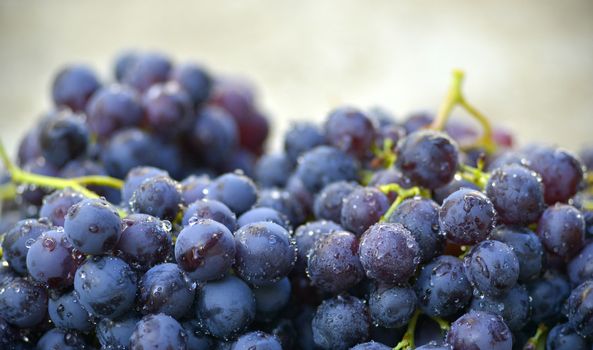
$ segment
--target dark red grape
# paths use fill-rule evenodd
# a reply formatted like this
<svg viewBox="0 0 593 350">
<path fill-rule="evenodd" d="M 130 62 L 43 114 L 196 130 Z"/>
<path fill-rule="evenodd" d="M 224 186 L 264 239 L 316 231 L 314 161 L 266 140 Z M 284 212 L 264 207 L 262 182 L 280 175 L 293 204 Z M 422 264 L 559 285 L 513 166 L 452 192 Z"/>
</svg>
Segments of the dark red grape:
<svg viewBox="0 0 593 350">
<path fill-rule="evenodd" d="M 325 127 L 325 135 L 329 144 L 354 156 L 359 159 L 363 159 L 369 156 L 373 144 L 375 140 L 375 128 L 370 118 L 362 112 L 354 108 L 348 107 L 342 107 L 334 110 L 330 113 L 326 120 Z"/>
</svg>

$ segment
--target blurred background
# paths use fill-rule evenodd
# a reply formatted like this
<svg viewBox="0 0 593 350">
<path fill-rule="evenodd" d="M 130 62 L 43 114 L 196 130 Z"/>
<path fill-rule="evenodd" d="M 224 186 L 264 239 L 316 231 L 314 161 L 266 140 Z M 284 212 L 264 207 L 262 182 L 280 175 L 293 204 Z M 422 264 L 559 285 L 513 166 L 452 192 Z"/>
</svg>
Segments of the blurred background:
<svg viewBox="0 0 593 350">
<path fill-rule="evenodd" d="M 466 70 L 465 96 L 495 123 L 513 129 L 521 144 L 537 140 L 563 145 L 573 150 L 593 142 L 593 0 L 548 1 L 542 0 L 477 2 L 473 1 L 313 1 L 265 1 L 251 0 L 218 2 L 208 1 L 22 1 L 0 1 L 0 136 L 10 150 L 15 150 L 18 139 L 40 114 L 51 107 L 49 89 L 53 76 L 59 67 L 70 62 L 88 63 L 96 68 L 105 80 L 112 80 L 111 64 L 116 53 L 126 48 L 163 50 L 177 61 L 197 60 L 217 74 L 240 74 L 256 83 L 262 108 L 273 118 L 274 136 L 268 146 L 277 149 L 282 131 L 296 119 L 322 120 L 328 111 L 340 103 L 361 107 L 382 106 L 403 118 L 410 111 L 437 109 L 449 84 L 451 68 L 458 67 Z"/>
</svg>

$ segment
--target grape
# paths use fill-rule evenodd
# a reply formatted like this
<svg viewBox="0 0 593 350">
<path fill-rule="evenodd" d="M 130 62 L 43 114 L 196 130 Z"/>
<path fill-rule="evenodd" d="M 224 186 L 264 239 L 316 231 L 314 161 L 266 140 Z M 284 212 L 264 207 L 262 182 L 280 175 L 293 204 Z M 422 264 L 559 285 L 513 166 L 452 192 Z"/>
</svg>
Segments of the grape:
<svg viewBox="0 0 593 350">
<path fill-rule="evenodd" d="M 28 162 L 38 158 L 42 156 L 41 152 L 41 148 L 39 140 L 39 135 L 41 130 L 41 126 L 36 125 L 25 134 L 21 139 L 18 148 L 17 159 L 17 163 L 21 166 Z"/>
<path fill-rule="evenodd" d="M 232 233 L 237 227 L 237 222 L 236 215 L 224 204 L 216 200 L 198 200 L 188 206 L 184 213 L 182 220 L 182 225 L 188 225 L 192 220 L 195 221 L 201 219 L 211 219 L 225 225 Z"/>
<path fill-rule="evenodd" d="M 404 188 L 408 188 L 412 187 L 412 183 L 408 178 L 404 177 L 400 170 L 396 168 L 390 168 L 386 169 L 382 169 L 374 173 L 370 180 L 368 185 L 377 187 L 382 185 L 386 185 L 394 183 L 399 185 Z M 387 197 L 392 201 L 396 199 L 397 195 L 395 192 L 390 192 Z"/>
<path fill-rule="evenodd" d="M 204 334 L 200 326 L 197 321 L 191 320 L 193 321 L 188 321 L 182 322 L 182 326 L 185 330 L 188 336 L 187 341 L 187 348 L 193 350 L 206 350 L 214 348 L 214 340 L 210 337 Z"/>
<path fill-rule="evenodd" d="M 200 112 L 191 131 L 190 139 L 194 152 L 208 165 L 214 167 L 220 167 L 238 146 L 239 140 L 238 128 L 235 122 L 231 116 L 221 108 L 211 107 L 207 107 Z"/>
<path fill-rule="evenodd" d="M 159 176 L 169 176 L 169 174 L 164 170 L 149 166 L 141 166 L 130 169 L 127 173 L 122 190 L 122 199 L 127 206 L 133 194 L 140 186 L 147 179 Z"/>
<path fill-rule="evenodd" d="M 4 348 L 11 349 L 10 346 L 14 346 L 16 342 L 18 335 L 15 328 L 10 325 L 4 319 L 0 318 L 0 345 Z"/>
<path fill-rule="evenodd" d="M 342 180 L 347 181 L 357 180 L 358 165 L 354 159 L 338 149 L 328 146 L 318 146 L 303 154 L 299 162 L 295 171 L 295 175 L 300 178 L 306 188 L 314 194 L 330 183 Z"/>
<path fill-rule="evenodd" d="M 180 64 L 174 67 L 171 73 L 171 79 L 179 84 L 190 96 L 194 107 L 198 107 L 204 103 L 207 99 L 209 97 L 212 86 L 212 78 L 206 69 L 192 62 Z"/>
<path fill-rule="evenodd" d="M 312 323 L 313 336 L 315 344 L 322 349 L 333 349 L 338 350 L 347 349 L 354 345 L 365 341 L 369 336 L 370 321 L 367 308 L 363 301 L 352 296 L 344 295 L 325 300 L 317 309 L 314 317 Z"/>
<path fill-rule="evenodd" d="M 453 178 L 457 169 L 458 157 L 459 158 L 457 145 L 445 134 L 433 131 L 418 131 L 410 134 L 400 141 L 398 145 L 398 156 L 396 164 L 401 170 L 404 176 L 416 184 L 430 189 L 434 189 L 443 186 L 450 182 Z"/>
<path fill-rule="evenodd" d="M 252 178 L 254 177 L 256 157 L 253 153 L 244 149 L 237 148 L 225 161 L 220 170 L 222 172 L 229 172 L 241 173 L 247 176 Z"/>
<path fill-rule="evenodd" d="M 477 311 L 483 311 L 498 315 L 502 317 L 509 328 L 513 331 L 517 331 L 523 328 L 529 319 L 530 313 L 530 297 L 526 289 L 522 286 L 514 286 L 504 295 L 500 297 L 494 297 L 486 296 L 474 298 L 471 305 L 471 309 Z"/>
<path fill-rule="evenodd" d="M 172 249 L 172 241 L 168 231 L 169 231 L 168 223 L 146 214 L 132 214 L 123 219 L 124 225 L 121 236 L 115 248 L 117 255 L 132 267 L 137 270 L 144 271 L 157 264 L 165 261 Z"/>
<path fill-rule="evenodd" d="M 120 83 L 127 72 L 134 64 L 140 55 L 138 51 L 132 50 L 124 50 L 119 52 L 115 58 L 113 64 L 114 75 L 117 81 Z"/>
<path fill-rule="evenodd" d="M 300 122 L 301 123 L 296 123 L 289 127 L 284 136 L 284 149 L 289 160 L 295 165 L 300 156 L 306 152 L 311 150 L 316 147 L 326 144 L 325 136 L 321 130 L 315 125 L 310 123 Z"/>
<path fill-rule="evenodd" d="M 187 333 L 177 321 L 171 317 L 164 314 L 157 314 L 155 315 L 148 315 L 142 318 L 137 324 L 130 338 L 130 350 L 159 349 L 183 350 L 187 348 Z"/>
<path fill-rule="evenodd" d="M 107 176 L 107 172 L 103 165 L 98 162 L 92 160 L 79 158 L 68 162 L 61 170 L 59 176 L 65 178 L 74 178 L 94 175 Z M 88 189 L 103 197 L 112 203 L 117 204 L 121 202 L 121 192 L 114 188 L 106 186 L 88 185 Z"/>
<path fill-rule="evenodd" d="M 241 215 L 237 220 L 237 226 L 241 227 L 252 223 L 264 221 L 271 222 L 275 223 L 281 226 L 290 232 L 292 230 L 291 225 L 289 221 L 285 215 L 272 208 L 260 207 L 251 209 Z"/>
<path fill-rule="evenodd" d="M 577 285 L 582 283 L 587 280 L 593 279 L 593 243 L 589 243 L 568 263 L 567 268 L 567 274 L 570 279 L 570 281 L 573 285 Z"/>
<path fill-rule="evenodd" d="M 27 274 L 26 258 L 29 247 L 42 233 L 51 229 L 50 223 L 44 220 L 25 219 L 20 221 L 3 236 L 2 244 L 3 256 L 4 259 L 13 270 L 22 275 Z"/>
<path fill-rule="evenodd" d="M 343 203 L 341 211 L 341 225 L 346 229 L 358 235 L 362 234 L 373 224 L 377 222 L 388 209 L 390 205 L 388 198 L 379 190 L 371 187 L 361 187 L 355 189 L 343 199 Z"/>
<path fill-rule="evenodd" d="M 522 166 L 514 164 L 501 167 L 493 171 L 488 181 L 486 188 L 486 193 L 488 197 L 492 202 L 499 218 L 502 223 L 510 225 L 517 225 L 524 226 L 537 221 L 541 215 L 544 209 L 544 190 L 541 179 L 536 173 Z"/>
<path fill-rule="evenodd" d="M 158 149 L 158 143 L 144 131 L 134 128 L 119 130 L 113 135 L 105 145 L 101 153 L 101 159 L 109 175 L 119 178 L 124 178 L 128 173 L 132 169 L 139 166 L 155 164 L 154 158 L 161 150 Z"/>
<path fill-rule="evenodd" d="M 291 294 L 291 285 L 289 279 L 286 277 L 270 285 L 257 287 L 253 289 L 254 297 L 255 295 L 257 316 L 260 316 L 265 319 L 273 318 L 270 316 L 274 316 L 289 302 Z"/>
<path fill-rule="evenodd" d="M 235 214 L 239 215 L 250 209 L 256 202 L 258 197 L 257 189 L 253 181 L 244 175 L 233 173 L 227 173 L 213 180 L 205 190 L 205 198 L 217 200 L 228 206 Z"/>
<path fill-rule="evenodd" d="M 593 286 L 593 281 L 588 280 L 584 282 L 572 290 L 567 302 L 568 323 L 574 330 L 578 334 L 584 337 L 588 337 L 593 335 L 593 321 L 590 316 L 593 312 Z"/>
<path fill-rule="evenodd" d="M 546 349 L 553 350 L 568 350 L 589 349 L 588 344 L 586 339 L 582 337 L 578 334 L 567 324 L 558 324 L 550 330 L 547 337 L 546 344 Z"/>
<path fill-rule="evenodd" d="M 557 203 L 556 205 L 547 208 L 542 215 L 538 224 L 537 233 L 546 249 L 550 252 L 563 258 L 569 259 L 575 256 L 585 246 L 585 224 L 583 216 L 581 212 L 572 206 Z"/>
<path fill-rule="evenodd" d="M 265 187 L 283 187 L 286 183 L 292 171 L 292 163 L 285 154 L 281 153 L 282 154 L 270 154 L 264 155 L 257 161 L 255 169 L 255 178 L 260 186 Z"/>
<path fill-rule="evenodd" d="M 412 288 L 403 286 L 402 287 L 385 285 L 379 285 L 374 288 L 369 297 L 369 310 L 373 322 L 377 325 L 388 328 L 398 328 L 407 324 L 412 316 L 416 308 L 417 299 Z"/>
<path fill-rule="evenodd" d="M 455 243 L 462 245 L 470 245 L 478 243 L 486 239 L 494 226 L 496 213 L 492 203 L 484 194 L 478 191 L 463 188 L 455 192 L 445 199 L 439 212 L 439 221 L 441 230 L 446 234 L 447 239 Z"/>
<path fill-rule="evenodd" d="M 547 147 L 538 147 L 526 155 L 529 162 L 529 167 L 541 175 L 544 187 L 544 195 L 546 203 L 551 205 L 557 202 L 565 202 L 577 193 L 578 187 L 583 179 L 583 166 L 580 161 L 574 155 L 563 149 Z"/>
<path fill-rule="evenodd" d="M 37 349 L 50 349 L 69 350 L 73 350 L 86 349 L 87 347 L 85 342 L 83 338 L 78 334 L 66 331 L 59 329 L 55 328 L 49 330 L 41 337 L 37 343 Z"/>
<path fill-rule="evenodd" d="M 423 345 L 419 347 L 416 348 L 416 350 L 452 350 L 452 348 L 451 346 L 446 344 L 442 345 L 434 344 L 428 343 L 430 344 Z"/>
<path fill-rule="evenodd" d="M 122 260 L 118 258 L 109 256 L 103 257 L 95 257 L 87 261 L 79 267 L 75 274 L 74 285 L 74 289 L 77 293 L 82 306 L 95 316 L 109 318 L 113 319 L 123 315 L 132 308 L 136 294 L 137 286 L 137 277 L 130 267 Z"/>
<path fill-rule="evenodd" d="M 210 182 L 209 176 L 205 175 L 199 176 L 191 175 L 184 179 L 181 183 L 182 198 L 184 203 L 192 203 L 200 199 L 203 199 L 205 195 L 203 192 Z"/>
<path fill-rule="evenodd" d="M 298 262 L 305 264 L 309 253 L 319 239 L 333 232 L 343 231 L 343 228 L 334 222 L 322 220 L 320 221 L 313 221 L 300 226 L 295 230 L 294 237 L 297 247 Z"/>
<path fill-rule="evenodd" d="M 56 191 L 45 197 L 44 197 L 42 205 L 39 212 L 39 217 L 43 217 L 48 218 L 51 223 L 56 226 L 64 226 L 65 217 L 69 208 L 75 204 L 83 200 L 85 198 L 81 194 L 70 189 L 65 189 Z"/>
<path fill-rule="evenodd" d="M 221 280 L 209 282 L 205 284 L 202 288 L 198 290 L 195 306 L 196 315 L 203 324 L 208 333 L 217 338 L 227 339 L 241 333 L 254 319 L 256 312 L 256 302 L 252 291 L 243 281 L 233 276 L 229 276 Z"/>
<path fill-rule="evenodd" d="M 48 301 L 48 312 L 51 319 L 55 326 L 62 329 L 71 330 L 76 330 L 86 332 L 92 330 L 95 325 L 93 319 L 85 308 L 81 304 L 75 291 L 69 291 L 56 298 L 50 297 Z"/>
<path fill-rule="evenodd" d="M 525 159 L 524 154 L 516 151 L 507 151 L 495 156 L 495 158 L 488 163 L 487 170 L 490 172 L 494 171 L 494 170 L 503 166 L 514 164 L 525 166 L 529 167 L 529 160 Z"/>
<path fill-rule="evenodd" d="M 86 107 L 87 123 L 91 132 L 100 140 L 107 140 L 116 130 L 127 127 L 135 127 L 140 126 L 144 115 L 144 111 L 139 94 L 129 87 L 118 85 L 114 85 L 98 90 L 92 97 Z"/>
<path fill-rule="evenodd" d="M 279 339 L 274 336 L 264 333 L 260 331 L 253 332 L 247 333 L 238 338 L 236 342 L 232 345 L 231 350 L 251 350 L 255 349 L 270 350 L 282 350 L 282 347 L 280 343 Z"/>
<path fill-rule="evenodd" d="M 464 267 L 460 259 L 452 256 L 443 255 L 437 257 L 433 260 L 421 268 L 414 286 L 420 308 L 426 315 L 441 317 L 447 317 L 455 315 L 464 310 L 469 304 L 472 298 L 472 288 L 465 274 Z"/>
<path fill-rule="evenodd" d="M 498 241 L 488 240 L 480 243 L 473 247 L 465 258 L 464 262 L 467 276 L 472 285 L 483 294 L 493 296 L 500 296 L 508 292 L 516 283 L 518 279 L 520 266 L 517 258 L 510 247 L 506 244 Z"/>
<path fill-rule="evenodd" d="M 213 220 L 207 219 L 197 220 L 193 225 L 187 226 L 180 232 L 175 244 L 175 258 L 180 267 L 193 279 L 197 281 L 207 281 L 222 278 L 232 266 L 235 260 L 236 244 L 233 236 L 226 226 Z"/>
<path fill-rule="evenodd" d="M 23 170 L 35 174 L 49 176 L 58 176 L 58 169 L 53 165 L 46 161 L 43 157 L 38 157 L 40 158 L 32 159 L 23 165 Z M 42 205 L 43 198 L 51 191 L 33 186 L 21 186 L 18 191 L 22 191 L 21 197 L 24 203 L 32 205 L 37 207 Z"/>
<path fill-rule="evenodd" d="M 346 290 L 352 287 L 362 280 L 364 276 L 364 271 L 358 253 L 358 239 L 351 233 L 343 231 L 329 233 L 324 237 L 319 237 L 308 255 L 307 268 L 307 274 L 312 283 L 319 289 L 325 292 L 334 293 L 338 293 Z"/>
<path fill-rule="evenodd" d="M 369 228 L 361 237 L 358 252 L 362 266 L 368 278 L 387 283 L 402 283 L 407 281 L 414 273 L 420 261 L 420 253 L 418 244 L 408 230 L 400 224 L 384 223 L 377 223 Z"/>
<path fill-rule="evenodd" d="M 86 254 L 101 254 L 114 248 L 120 238 L 122 226 L 122 222 L 115 208 L 103 199 L 86 199 L 70 207 L 65 218 L 64 227 L 65 233 L 67 238 L 75 248 Z"/>
<path fill-rule="evenodd" d="M 235 270 L 239 276 L 253 285 L 264 285 L 275 282 L 284 277 L 291 271 L 294 266 L 297 257 L 296 244 L 291 239 L 290 235 L 286 229 L 272 222 L 257 222 L 242 227 L 235 232 L 236 255 L 235 264 Z"/>
<path fill-rule="evenodd" d="M 150 52 L 139 54 L 133 59 L 125 70 L 121 80 L 124 83 L 142 92 L 147 90 L 153 84 L 165 82 L 169 77 L 172 65 L 168 57 L 158 52 Z"/>
<path fill-rule="evenodd" d="M 321 192 L 315 197 L 313 210 L 317 219 L 321 219 L 330 220 L 336 222 L 340 222 L 341 218 L 341 212 L 344 199 L 359 186 L 355 182 L 338 181 L 325 186 Z"/>
<path fill-rule="evenodd" d="M 513 344 L 512 335 L 509 329 L 500 316 L 485 312 L 470 311 L 462 316 L 452 323 L 451 328 L 447 335 L 447 342 L 452 345 L 453 349 L 500 350 L 511 350 Z"/>
<path fill-rule="evenodd" d="M 131 314 L 116 320 L 112 320 L 105 318 L 98 322 L 96 329 L 97 338 L 102 347 L 108 349 L 129 350 L 130 338 L 137 324 L 140 320 L 139 316 Z"/>
<path fill-rule="evenodd" d="M 442 253 L 444 249 L 445 240 L 440 231 L 439 218 L 439 207 L 433 200 L 418 198 L 411 198 L 403 201 L 396 209 L 391 216 L 387 218 L 387 222 L 401 224 L 408 229 L 418 244 L 421 256 L 421 262 L 428 262 L 434 257 Z"/>
<path fill-rule="evenodd" d="M 35 285 L 27 279 L 20 277 L 16 277 L 11 279 L 5 280 L 0 284 L 0 317 L 15 326 L 23 328 L 28 327 L 32 327 L 40 323 L 46 317 L 48 297 L 45 289 L 39 286 Z"/>
<path fill-rule="evenodd" d="M 48 122 L 40 132 L 40 144 L 42 154 L 48 162 L 57 167 L 61 167 L 69 161 L 83 155 L 87 150 L 89 143 L 89 131 L 83 120 L 80 116 L 72 114 L 64 114 Z"/>
<path fill-rule="evenodd" d="M 64 233 L 62 230 L 49 230 L 41 234 L 30 247 L 27 254 L 26 262 L 28 272 L 35 281 L 45 284 L 50 288 L 66 288 L 72 286 L 74 278 L 74 274 L 78 266 L 77 262 L 73 256 L 72 251 L 72 245 L 68 242 Z"/>
<path fill-rule="evenodd" d="M 517 257 L 520 268 L 519 281 L 525 282 L 537 278 L 543 269 L 544 259 L 544 247 L 536 234 L 526 228 L 503 226 L 498 226 L 492 231 L 491 236 L 492 239 L 506 243 L 513 251 Z"/>
<path fill-rule="evenodd" d="M 565 301 L 569 296 L 571 288 L 567 280 L 564 276 L 557 273 L 546 273 L 542 278 L 535 280 L 527 285 L 532 307 L 531 318 L 536 323 L 546 322 L 547 323 L 553 322 L 561 316 L 562 308 Z"/>
<path fill-rule="evenodd" d="M 369 341 L 371 342 L 361 343 L 351 348 L 353 350 L 390 350 L 391 348 L 383 344 L 373 341 Z"/>
<path fill-rule="evenodd" d="M 100 89 L 100 84 L 95 74 L 90 68 L 85 65 L 70 65 L 61 69 L 55 77 L 52 86 L 52 95 L 54 103 L 59 107 L 67 107 L 75 111 L 84 111 L 87 102 L 96 90 Z"/>
<path fill-rule="evenodd" d="M 195 285 L 181 269 L 176 264 L 170 263 L 164 263 L 155 266 L 148 270 L 140 280 L 138 285 L 139 289 L 138 302 L 141 307 L 140 310 L 143 314 L 165 314 L 178 319 L 182 317 L 193 304 L 195 293 Z"/>
<path fill-rule="evenodd" d="M 255 207 L 268 207 L 276 210 L 285 215 L 293 226 L 301 224 L 305 221 L 305 210 L 300 202 L 289 192 L 275 189 L 265 189 L 260 191 L 258 200 Z"/>
<path fill-rule="evenodd" d="M 145 180 L 134 192 L 130 200 L 130 208 L 133 213 L 142 213 L 154 216 L 166 220 L 174 220 L 179 212 L 182 202 L 180 185 L 177 182 L 166 176 L 157 176 Z"/>
<path fill-rule="evenodd" d="M 285 187 L 285 190 L 291 194 L 301 205 L 307 215 L 311 215 L 314 199 L 314 194 L 307 188 L 302 180 L 298 177 L 293 175 L 289 178 Z"/>
<path fill-rule="evenodd" d="M 329 144 L 350 154 L 359 159 L 364 159 L 369 155 L 371 147 L 374 143 L 375 137 L 375 129 L 373 124 L 369 117 L 362 112 L 352 107 L 341 107 L 332 111 L 326 119 L 325 128 L 325 135 Z"/>
</svg>

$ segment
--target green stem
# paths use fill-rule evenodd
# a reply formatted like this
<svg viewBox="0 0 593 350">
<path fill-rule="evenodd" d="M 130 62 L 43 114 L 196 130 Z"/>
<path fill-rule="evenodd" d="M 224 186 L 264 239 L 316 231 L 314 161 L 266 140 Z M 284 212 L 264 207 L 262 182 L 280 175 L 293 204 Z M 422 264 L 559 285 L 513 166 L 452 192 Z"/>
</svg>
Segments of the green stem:
<svg viewBox="0 0 593 350">
<path fill-rule="evenodd" d="M 447 332 L 450 330 L 450 326 L 449 322 L 439 317 L 431 317 L 431 319 L 437 323 L 442 331 L 446 333 Z"/>
<path fill-rule="evenodd" d="M 105 176 L 94 175 L 86 176 L 72 178 L 69 179 L 81 185 L 92 185 L 112 187 L 113 188 L 120 189 L 124 186 L 124 181 L 119 179 Z"/>
<path fill-rule="evenodd" d="M 399 205 L 406 199 L 411 197 L 418 196 L 422 194 L 422 190 L 418 187 L 413 187 L 406 189 L 397 184 L 393 183 L 389 184 L 378 187 L 383 193 L 387 194 L 391 192 L 396 192 L 398 196 L 395 200 L 391 205 L 385 214 L 381 218 L 380 222 L 384 222 L 388 220 L 392 215 Z"/>
<path fill-rule="evenodd" d="M 416 325 L 419 317 L 421 313 L 419 310 L 416 310 L 409 322 L 407 329 L 403 336 L 401 341 L 392 349 L 395 350 L 404 350 L 413 349 L 415 346 L 414 341 Z"/>
<path fill-rule="evenodd" d="M 542 343 L 545 343 L 547 333 L 548 329 L 547 326 L 542 323 L 538 327 L 536 332 L 534 336 L 528 339 L 527 343 L 524 345 L 523 350 L 534 350 L 539 349 Z"/>
<path fill-rule="evenodd" d="M 372 151 L 375 156 L 371 164 L 375 167 L 382 167 L 387 169 L 392 167 L 395 163 L 397 157 L 393 149 L 394 143 L 392 139 L 388 138 L 383 141 L 382 148 L 379 148 L 374 145 L 372 147 Z"/>
<path fill-rule="evenodd" d="M 485 188 L 490 176 L 488 173 L 483 171 L 478 168 L 474 168 L 470 166 L 462 164 L 459 169 L 461 170 L 459 174 L 462 178 L 475 184 L 482 189 Z"/>
<path fill-rule="evenodd" d="M 462 252 L 460 256 L 459 254 L 459 259 L 463 259 L 470 251 L 471 250 L 471 246 L 466 245 L 464 245 L 460 247 Z"/>
<path fill-rule="evenodd" d="M 16 186 L 12 183 L 7 183 L 5 184 L 0 186 L 0 201 L 15 199 L 17 193 L 16 188 Z"/>
</svg>

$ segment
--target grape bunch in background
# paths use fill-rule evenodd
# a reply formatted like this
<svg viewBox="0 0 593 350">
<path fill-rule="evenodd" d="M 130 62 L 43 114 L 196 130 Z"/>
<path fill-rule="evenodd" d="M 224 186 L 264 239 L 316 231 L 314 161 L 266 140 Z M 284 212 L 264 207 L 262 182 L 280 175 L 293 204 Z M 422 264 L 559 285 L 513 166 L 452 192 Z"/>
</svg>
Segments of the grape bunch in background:
<svg viewBox="0 0 593 350">
<path fill-rule="evenodd" d="M 270 123 L 258 107 L 254 87 L 241 80 L 218 76 L 195 63 L 175 63 L 162 53 L 132 51 L 117 57 L 113 81 L 102 80 L 87 66 L 71 65 L 58 71 L 50 91 L 56 108 L 46 113 L 23 138 L 14 163 L 0 144 L 0 156 L 5 167 L 1 180 L 0 340 L 0 349 L 199 350 L 203 349 L 266 350 L 289 349 L 429 349 L 492 350 L 515 349 L 591 349 L 593 341 L 593 175 L 593 148 L 584 149 L 579 156 L 554 146 L 538 145 L 514 148 L 512 134 L 494 127 L 465 97 L 461 88 L 463 73 L 455 70 L 452 85 L 438 113 L 415 113 L 399 120 L 382 109 L 363 110 L 344 106 L 332 110 L 320 124 L 297 122 L 286 131 L 281 152 L 264 153 Z M 481 126 L 448 119 L 455 107 L 465 109 Z"/>
</svg>

